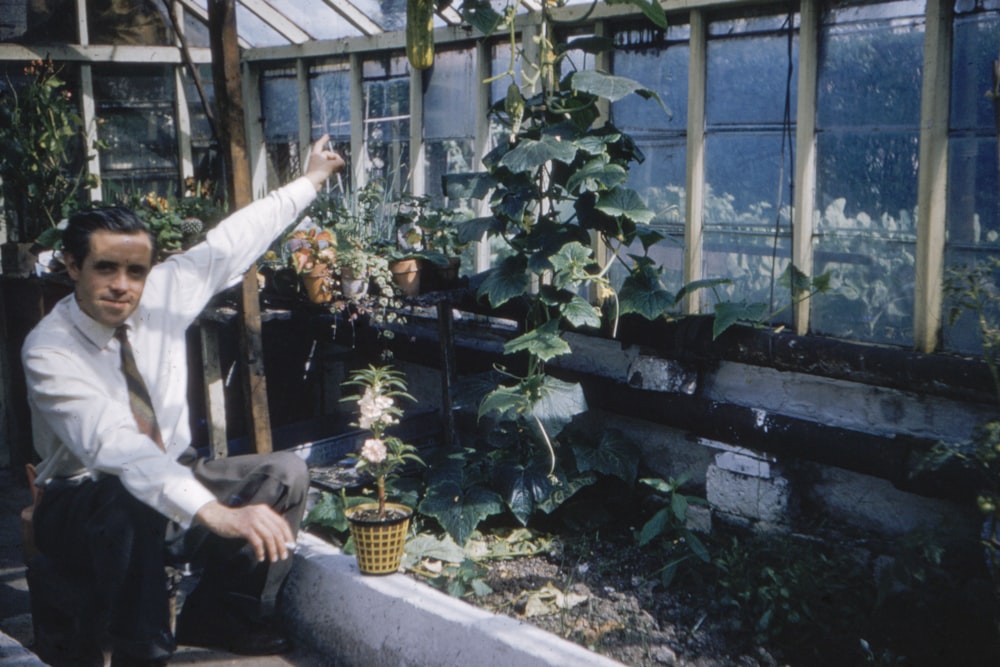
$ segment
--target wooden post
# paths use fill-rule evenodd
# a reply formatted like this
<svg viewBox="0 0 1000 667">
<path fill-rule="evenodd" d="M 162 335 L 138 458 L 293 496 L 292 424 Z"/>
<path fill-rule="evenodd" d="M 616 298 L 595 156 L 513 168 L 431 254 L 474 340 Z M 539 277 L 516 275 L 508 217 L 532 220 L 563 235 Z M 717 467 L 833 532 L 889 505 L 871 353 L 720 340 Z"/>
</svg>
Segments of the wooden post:
<svg viewBox="0 0 1000 667">
<path fill-rule="evenodd" d="M 236 27 L 235 0 L 209 0 L 209 23 L 220 147 L 224 156 L 231 210 L 238 209 L 252 202 L 252 190 L 244 126 L 239 49 Z M 267 399 L 266 379 L 263 362 L 261 328 L 257 279 L 257 268 L 254 264 L 244 276 L 242 284 L 242 325 L 240 329 L 240 347 L 244 361 L 242 365 L 249 436 L 257 452 L 264 453 L 272 451 L 271 432 Z"/>
</svg>

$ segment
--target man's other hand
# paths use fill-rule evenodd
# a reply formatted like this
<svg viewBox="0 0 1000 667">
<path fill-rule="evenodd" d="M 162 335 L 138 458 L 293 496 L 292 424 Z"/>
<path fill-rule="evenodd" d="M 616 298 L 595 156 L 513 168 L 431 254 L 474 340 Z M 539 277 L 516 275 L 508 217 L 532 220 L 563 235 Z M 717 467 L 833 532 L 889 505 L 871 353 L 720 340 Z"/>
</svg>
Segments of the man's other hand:
<svg viewBox="0 0 1000 667">
<path fill-rule="evenodd" d="M 287 521 L 270 507 L 263 504 L 258 504 L 232 508 L 215 501 L 202 506 L 195 518 L 217 535 L 228 538 L 242 538 L 251 545 L 259 561 L 268 560 L 272 562 L 286 559 L 289 555 L 289 547 L 294 544 L 295 537 Z"/>
</svg>

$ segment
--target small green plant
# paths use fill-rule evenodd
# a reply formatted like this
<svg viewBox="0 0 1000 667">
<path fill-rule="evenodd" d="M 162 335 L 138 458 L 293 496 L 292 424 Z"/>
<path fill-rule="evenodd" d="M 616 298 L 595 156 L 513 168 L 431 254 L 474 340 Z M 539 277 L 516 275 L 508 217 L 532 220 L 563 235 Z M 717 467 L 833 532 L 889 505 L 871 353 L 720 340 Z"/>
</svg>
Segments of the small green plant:
<svg viewBox="0 0 1000 667">
<path fill-rule="evenodd" d="M 728 546 L 722 547 L 713 562 L 718 569 L 717 582 L 722 603 L 734 610 L 740 625 L 758 641 L 810 650 L 810 644 L 823 638 L 842 634 L 860 636 L 860 625 L 870 614 L 876 594 L 871 578 L 859 562 L 837 544 L 832 545 L 784 536 L 760 535 L 747 539 L 733 538 Z"/>
<path fill-rule="evenodd" d="M 646 478 L 639 480 L 666 499 L 666 503 L 642 526 L 637 538 L 640 547 L 644 547 L 655 541 L 661 545 L 668 560 L 658 573 L 663 586 L 669 586 L 675 576 L 680 565 L 693 555 L 706 564 L 711 561 L 708 549 L 698 536 L 687 528 L 687 509 L 693 504 L 708 505 L 707 501 L 701 498 L 682 494 L 681 489 L 686 481 L 686 476 L 667 481 L 656 478 Z"/>
</svg>

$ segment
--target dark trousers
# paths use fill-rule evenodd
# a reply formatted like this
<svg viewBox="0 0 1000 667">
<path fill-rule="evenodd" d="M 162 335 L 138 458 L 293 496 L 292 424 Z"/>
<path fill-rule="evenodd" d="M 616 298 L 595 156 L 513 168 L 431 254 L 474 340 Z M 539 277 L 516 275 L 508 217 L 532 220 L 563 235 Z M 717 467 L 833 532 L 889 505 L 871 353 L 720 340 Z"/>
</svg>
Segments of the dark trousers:
<svg viewBox="0 0 1000 667">
<path fill-rule="evenodd" d="M 35 536 L 39 550 L 63 569 L 94 581 L 98 606 L 108 614 L 108 632 L 112 651 L 143 659 L 167 659 L 177 647 L 171 633 L 166 565 L 188 563 L 202 573 L 200 582 L 185 604 L 185 611 L 205 613 L 225 612 L 254 621 L 271 616 L 280 590 L 293 561 L 259 562 L 244 540 L 219 538 L 197 523 L 187 532 L 132 496 L 115 476 L 71 484 L 54 484 L 46 489 L 34 516 Z M 240 456 L 214 460 L 199 459 L 191 449 L 180 458 L 221 503 L 231 506 L 265 503 L 284 516 L 296 533 L 303 516 L 309 481 L 307 466 L 298 456 L 287 452 Z"/>
</svg>

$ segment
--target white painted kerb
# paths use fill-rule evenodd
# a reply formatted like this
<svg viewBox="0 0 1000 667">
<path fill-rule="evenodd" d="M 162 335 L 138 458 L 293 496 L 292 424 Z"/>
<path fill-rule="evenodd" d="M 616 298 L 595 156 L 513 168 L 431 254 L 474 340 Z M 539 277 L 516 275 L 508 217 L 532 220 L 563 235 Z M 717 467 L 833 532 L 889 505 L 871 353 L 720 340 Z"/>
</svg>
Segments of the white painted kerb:
<svg viewBox="0 0 1000 667">
<path fill-rule="evenodd" d="M 523 622 L 479 609 L 401 574 L 377 577 L 360 575 L 354 556 L 349 556 L 316 537 L 303 533 L 300 538 L 281 604 L 281 613 L 296 639 L 329 658 L 328 665 L 340 667 L 510 667 L 621 667 L 621 664 Z"/>
</svg>

